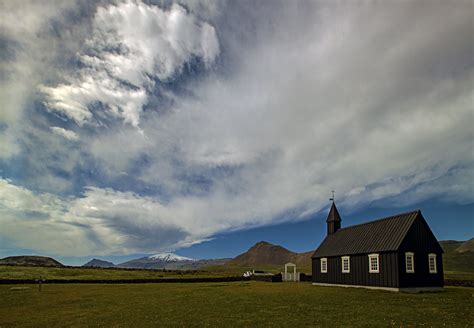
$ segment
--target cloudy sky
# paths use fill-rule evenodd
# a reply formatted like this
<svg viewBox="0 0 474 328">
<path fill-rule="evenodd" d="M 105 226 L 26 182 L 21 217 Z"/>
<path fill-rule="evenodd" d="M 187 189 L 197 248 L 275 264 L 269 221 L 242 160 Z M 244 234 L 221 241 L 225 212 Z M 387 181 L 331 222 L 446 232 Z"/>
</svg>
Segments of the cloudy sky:
<svg viewBox="0 0 474 328">
<path fill-rule="evenodd" d="M 218 246 L 221 256 L 233 256 L 239 249 L 224 245 L 239 244 L 274 236 L 283 244 L 311 248 L 318 244 L 324 233 L 324 221 L 331 189 L 336 191 L 337 206 L 356 222 L 377 207 L 387 214 L 424 206 L 435 218 L 431 224 L 439 239 L 466 238 L 473 235 L 474 171 L 473 134 L 474 30 L 472 1 L 243 1 L 168 1 L 73 1 L 0 0 L 0 256 L 27 252 L 67 258 L 127 256 L 165 251 L 179 251 L 201 257 L 211 257 Z M 305 233 L 311 221 L 314 238 Z"/>
</svg>

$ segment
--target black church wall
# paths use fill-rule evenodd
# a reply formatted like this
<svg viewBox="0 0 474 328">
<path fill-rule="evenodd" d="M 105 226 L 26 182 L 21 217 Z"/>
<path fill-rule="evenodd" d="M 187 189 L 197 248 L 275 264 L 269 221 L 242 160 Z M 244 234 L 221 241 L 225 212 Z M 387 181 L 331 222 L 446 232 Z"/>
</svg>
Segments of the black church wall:
<svg viewBox="0 0 474 328">
<path fill-rule="evenodd" d="M 320 268 L 320 258 L 312 259 L 312 270 L 313 282 L 318 283 L 354 285 L 399 288 L 398 269 L 398 256 L 396 252 L 388 252 L 384 253 L 379 253 L 379 273 L 369 273 L 369 259 L 367 254 L 350 255 L 350 273 L 342 273 L 342 257 L 327 257 L 327 273 L 321 273 Z"/>
</svg>

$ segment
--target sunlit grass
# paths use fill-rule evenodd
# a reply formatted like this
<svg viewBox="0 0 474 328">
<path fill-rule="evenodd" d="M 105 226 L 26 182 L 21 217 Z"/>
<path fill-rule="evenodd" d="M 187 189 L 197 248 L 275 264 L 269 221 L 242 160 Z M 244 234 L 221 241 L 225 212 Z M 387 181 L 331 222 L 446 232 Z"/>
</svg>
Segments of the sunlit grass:
<svg viewBox="0 0 474 328">
<path fill-rule="evenodd" d="M 138 269 L 134 270 L 89 268 L 80 268 L 82 267 L 72 268 L 31 267 L 15 266 L 0 266 L 0 279 L 37 279 L 41 276 L 44 279 L 63 279 L 67 280 L 72 279 L 95 280 L 134 279 L 149 279 L 172 278 L 214 277 L 219 276 L 228 276 L 227 272 L 191 271 L 182 271 L 142 270 Z"/>
<path fill-rule="evenodd" d="M 342 326 L 368 326 L 375 327 L 384 326 L 471 327 L 473 322 L 472 305 L 473 289 L 463 288 L 447 288 L 445 292 L 433 293 L 409 294 L 338 287 L 317 287 L 307 283 L 234 282 L 230 283 L 141 284 L 91 285 L 43 285 L 43 292 L 38 292 L 37 286 L 0 286 L 0 327 L 16 326 L 29 327 L 74 326 L 138 327 L 177 326 L 216 326 L 220 327 L 243 326 L 287 326 L 290 322 L 292 327 L 315 326 L 337 327 Z M 17 287 L 31 287 L 27 289 L 9 290 Z"/>
</svg>

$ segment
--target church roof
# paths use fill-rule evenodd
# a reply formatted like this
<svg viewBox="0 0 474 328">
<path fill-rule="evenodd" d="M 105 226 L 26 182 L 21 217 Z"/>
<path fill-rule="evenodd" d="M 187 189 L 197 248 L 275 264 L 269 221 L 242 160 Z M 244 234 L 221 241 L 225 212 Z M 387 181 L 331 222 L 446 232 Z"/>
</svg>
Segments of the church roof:
<svg viewBox="0 0 474 328">
<path fill-rule="evenodd" d="M 377 220 L 340 229 L 333 234 L 328 234 L 319 247 L 317 248 L 312 257 L 324 257 L 371 253 L 375 252 L 396 251 L 399 247 L 411 226 L 417 217 L 421 215 L 421 211 L 417 210 Z M 335 212 L 339 216 L 336 208 Z"/>
</svg>

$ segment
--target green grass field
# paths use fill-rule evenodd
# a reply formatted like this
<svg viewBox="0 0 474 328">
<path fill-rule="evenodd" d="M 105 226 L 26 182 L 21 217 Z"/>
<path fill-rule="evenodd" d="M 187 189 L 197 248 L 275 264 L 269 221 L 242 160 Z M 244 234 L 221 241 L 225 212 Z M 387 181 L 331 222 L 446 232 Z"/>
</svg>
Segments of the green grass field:
<svg viewBox="0 0 474 328">
<path fill-rule="evenodd" d="M 449 279 L 458 280 L 469 280 L 474 281 L 474 272 L 456 271 L 444 271 L 445 280 Z"/>
<path fill-rule="evenodd" d="M 214 266 L 205 268 L 199 271 L 168 271 L 164 272 L 159 270 L 142 270 L 138 269 L 134 270 L 105 269 L 83 268 L 79 267 L 75 268 L 30 267 L 18 266 L 5 266 L 0 265 L 0 279 L 37 279 L 41 276 L 44 279 L 62 279 L 67 280 L 71 279 L 102 280 L 127 279 L 153 279 L 207 277 L 241 276 L 243 272 L 252 269 L 248 267 L 218 266 Z M 456 271 L 445 271 L 445 279 L 466 280 L 474 280 L 474 272 Z M 261 269 L 273 273 L 283 272 L 283 268 L 277 267 L 262 267 Z M 310 268 L 298 268 L 298 271 L 311 274 Z"/>
<path fill-rule="evenodd" d="M 126 327 L 187 326 L 229 327 L 234 326 L 290 326 L 294 327 L 315 326 L 335 327 L 384 326 L 472 327 L 474 322 L 472 309 L 473 289 L 461 288 L 447 288 L 445 292 L 433 293 L 410 294 L 337 287 L 317 287 L 307 283 L 269 283 L 253 282 L 164 284 L 68 285 L 43 285 L 43 291 L 38 293 L 37 286 L 18 286 L 6 285 L 0 286 L 0 327 L 19 326 L 23 327 L 84 326 Z"/>
<path fill-rule="evenodd" d="M 132 270 L 89 268 L 76 267 L 72 268 L 33 267 L 17 266 L 10 266 L 0 265 L 0 279 L 38 279 L 40 276 L 44 279 L 62 279 L 66 280 L 71 279 L 90 279 L 94 280 L 101 279 L 107 280 L 122 279 L 139 279 L 182 278 L 205 277 L 216 277 L 229 276 L 233 272 L 221 271 L 168 271 L 164 272 L 160 270 L 142 270 L 138 269 Z"/>
</svg>

